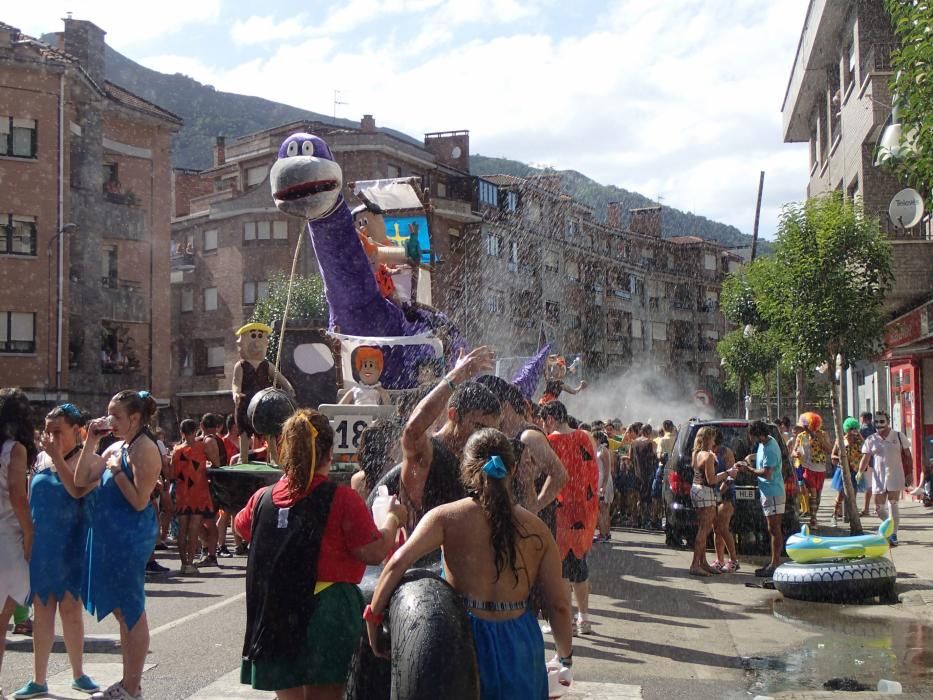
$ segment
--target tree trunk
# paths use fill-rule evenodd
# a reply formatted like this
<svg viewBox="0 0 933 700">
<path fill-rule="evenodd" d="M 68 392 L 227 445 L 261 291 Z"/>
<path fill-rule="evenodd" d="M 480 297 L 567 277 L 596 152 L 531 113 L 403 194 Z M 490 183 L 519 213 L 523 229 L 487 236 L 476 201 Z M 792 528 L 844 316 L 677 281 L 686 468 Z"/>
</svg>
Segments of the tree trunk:
<svg viewBox="0 0 933 700">
<path fill-rule="evenodd" d="M 795 369 L 796 387 L 795 399 L 796 403 L 796 412 L 794 418 L 795 422 L 804 411 L 804 392 L 805 380 L 804 369 L 799 366 Z"/>
<path fill-rule="evenodd" d="M 836 367 L 830 362 L 831 383 L 830 381 L 831 400 L 834 428 L 837 438 L 840 468 L 842 472 L 842 480 L 844 488 L 846 508 L 849 516 L 850 535 L 863 535 L 856 499 L 856 491 L 849 475 L 848 452 L 844 445 L 843 416 L 841 401 L 841 395 L 838 376 L 840 375 L 843 364 L 843 358 L 841 354 L 836 357 Z"/>
</svg>

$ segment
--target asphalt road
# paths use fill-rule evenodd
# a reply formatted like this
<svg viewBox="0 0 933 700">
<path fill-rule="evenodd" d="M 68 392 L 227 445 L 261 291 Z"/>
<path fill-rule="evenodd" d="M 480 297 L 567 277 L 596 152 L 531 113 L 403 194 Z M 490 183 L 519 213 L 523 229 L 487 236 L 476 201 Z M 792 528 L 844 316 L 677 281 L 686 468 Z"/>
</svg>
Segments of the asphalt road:
<svg viewBox="0 0 933 700">
<path fill-rule="evenodd" d="M 575 692 L 565 697 L 607 700 L 611 698 L 750 698 L 759 693 L 812 692 L 830 675 L 851 675 L 875 684 L 879 676 L 905 679 L 905 690 L 911 690 L 910 670 L 898 658 L 919 647 L 933 659 L 933 629 L 916 622 L 920 613 L 927 614 L 926 593 L 933 604 L 933 584 L 924 570 L 911 575 L 908 545 L 897 550 L 898 568 L 911 578 L 903 589 L 922 607 L 896 606 L 830 606 L 782 601 L 776 592 L 755 587 L 755 561 L 743 560 L 740 573 L 701 580 L 686 575 L 691 554 L 665 548 L 661 533 L 616 529 L 612 543 L 596 545 L 591 556 L 593 591 L 590 605 L 595 634 L 575 639 Z M 238 685 L 237 676 L 245 617 L 243 594 L 246 558 L 235 556 L 197 576 L 183 577 L 174 573 L 149 581 L 147 607 L 152 633 L 151 650 L 143 684 L 146 699 L 269 698 Z M 87 617 L 86 663 L 103 684 L 120 678 L 116 623 L 112 618 L 98 623 Z M 31 676 L 31 640 L 10 635 L 0 680 L 8 695 Z M 71 679 L 62 641 L 57 641 L 50 665 L 50 676 L 64 683 Z M 927 513 L 917 508 L 906 509 L 901 529 L 926 533 Z M 162 563 L 178 569 L 177 557 L 172 550 L 159 556 Z M 860 647 L 851 646 L 864 632 L 868 641 Z M 918 554 L 932 544 L 917 542 Z M 56 697 L 76 697 L 61 691 Z M 877 659 L 870 654 L 878 647 Z"/>
</svg>

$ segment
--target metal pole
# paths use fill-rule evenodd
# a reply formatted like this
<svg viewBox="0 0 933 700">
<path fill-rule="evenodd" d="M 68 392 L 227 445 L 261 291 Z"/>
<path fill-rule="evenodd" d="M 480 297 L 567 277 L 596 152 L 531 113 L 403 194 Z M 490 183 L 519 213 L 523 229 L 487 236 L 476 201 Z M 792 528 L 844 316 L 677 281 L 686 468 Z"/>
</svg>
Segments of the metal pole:
<svg viewBox="0 0 933 700">
<path fill-rule="evenodd" d="M 780 360 L 779 358 L 776 368 L 776 417 L 780 419 L 782 415 L 781 408 L 781 377 Z"/>
<path fill-rule="evenodd" d="M 58 120 L 59 134 L 58 191 L 58 219 L 57 223 L 58 235 L 57 299 L 56 304 L 57 323 L 56 340 L 56 377 L 55 381 L 56 401 L 60 400 L 58 395 L 61 385 L 62 364 L 61 357 L 62 353 L 61 349 L 63 328 L 63 304 L 62 296 L 64 241 L 62 233 L 64 226 L 64 213 L 63 209 L 64 199 L 64 89 L 65 82 L 63 73 L 60 77 L 59 109 Z"/>
</svg>

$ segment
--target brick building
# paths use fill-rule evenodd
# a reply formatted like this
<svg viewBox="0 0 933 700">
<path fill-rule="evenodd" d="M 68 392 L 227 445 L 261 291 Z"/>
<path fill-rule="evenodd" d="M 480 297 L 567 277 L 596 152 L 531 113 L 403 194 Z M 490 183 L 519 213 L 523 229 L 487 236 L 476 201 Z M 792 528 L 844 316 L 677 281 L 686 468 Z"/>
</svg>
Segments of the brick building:
<svg viewBox="0 0 933 700">
<path fill-rule="evenodd" d="M 933 378 L 933 354 L 920 345 L 915 353 L 908 352 L 908 345 L 925 336 L 918 323 L 926 317 L 926 309 L 919 306 L 933 295 L 933 221 L 928 213 L 916 226 L 904 229 L 891 220 L 887 210 L 894 195 L 905 186 L 885 168 L 876 166 L 879 139 L 891 116 L 891 53 L 897 44 L 883 0 L 811 0 L 783 104 L 784 141 L 809 143 L 810 163 L 807 197 L 838 189 L 862 201 L 866 215 L 877 216 L 891 243 L 894 284 L 885 301 L 892 318 L 897 317 L 888 330 L 888 339 L 897 338 L 897 351 L 889 351 L 882 362 L 860 362 L 848 371 L 844 386 L 849 414 L 885 408 L 891 409 L 896 427 L 912 438 L 917 472 L 924 449 L 923 436 L 933 437 L 933 393 L 923 388 L 922 371 L 925 367 Z M 904 335 L 905 318 L 912 330 Z M 925 390 L 930 400 L 922 402 Z"/>
<path fill-rule="evenodd" d="M 37 402 L 50 403 L 66 399 L 95 412 L 103 410 L 109 397 L 121 388 L 149 388 L 160 400 L 168 397 L 171 388 L 168 367 L 168 267 L 169 227 L 171 135 L 182 125 L 178 117 L 107 81 L 104 76 L 104 31 L 89 22 L 67 18 L 54 47 L 26 36 L 10 25 L 0 24 L 0 257 L 0 385 L 22 386 Z"/>
<path fill-rule="evenodd" d="M 289 273 L 299 235 L 307 235 L 303 222 L 278 212 L 271 197 L 268 174 L 281 143 L 289 134 L 303 130 L 325 138 L 343 171 L 344 182 L 392 177 L 418 177 L 429 201 L 428 214 L 432 238 L 432 263 L 423 269 L 418 284 L 418 299 L 445 306 L 450 242 L 462 235 L 463 227 L 481 220 L 471 212 L 470 195 L 459 199 L 452 194 L 462 180 L 468 180 L 468 132 L 428 133 L 423 143 L 379 131 L 372 116 L 365 115 L 358 129 L 337 128 L 329 124 L 298 122 L 228 140 L 218 136 L 214 151 L 213 167 L 202 172 L 174 171 L 174 195 L 171 335 L 174 340 L 171 356 L 178 415 L 187 416 L 210 411 L 231 412 L 230 386 L 237 355 L 234 331 L 251 317 L 255 303 L 266 294 L 268 279 L 275 273 Z M 305 242 L 297 271 L 305 276 L 318 270 L 312 248 Z"/>
</svg>

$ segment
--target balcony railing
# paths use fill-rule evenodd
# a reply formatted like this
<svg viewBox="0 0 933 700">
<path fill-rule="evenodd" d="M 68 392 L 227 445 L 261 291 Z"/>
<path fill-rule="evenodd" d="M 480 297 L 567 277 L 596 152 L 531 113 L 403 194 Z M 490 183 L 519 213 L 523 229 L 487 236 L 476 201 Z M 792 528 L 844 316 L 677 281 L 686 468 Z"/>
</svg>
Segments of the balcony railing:
<svg viewBox="0 0 933 700">
<path fill-rule="evenodd" d="M 871 72 L 890 72 L 893 70 L 891 62 L 891 54 L 896 45 L 892 43 L 877 43 L 870 48 L 865 57 L 862 68 L 862 75 L 866 76 Z"/>
<path fill-rule="evenodd" d="M 933 213 L 926 213 L 919 223 L 912 227 L 907 228 L 903 228 L 891 221 L 887 211 L 883 210 L 878 213 L 880 223 L 888 238 L 892 240 L 911 241 L 933 241 Z"/>
</svg>

